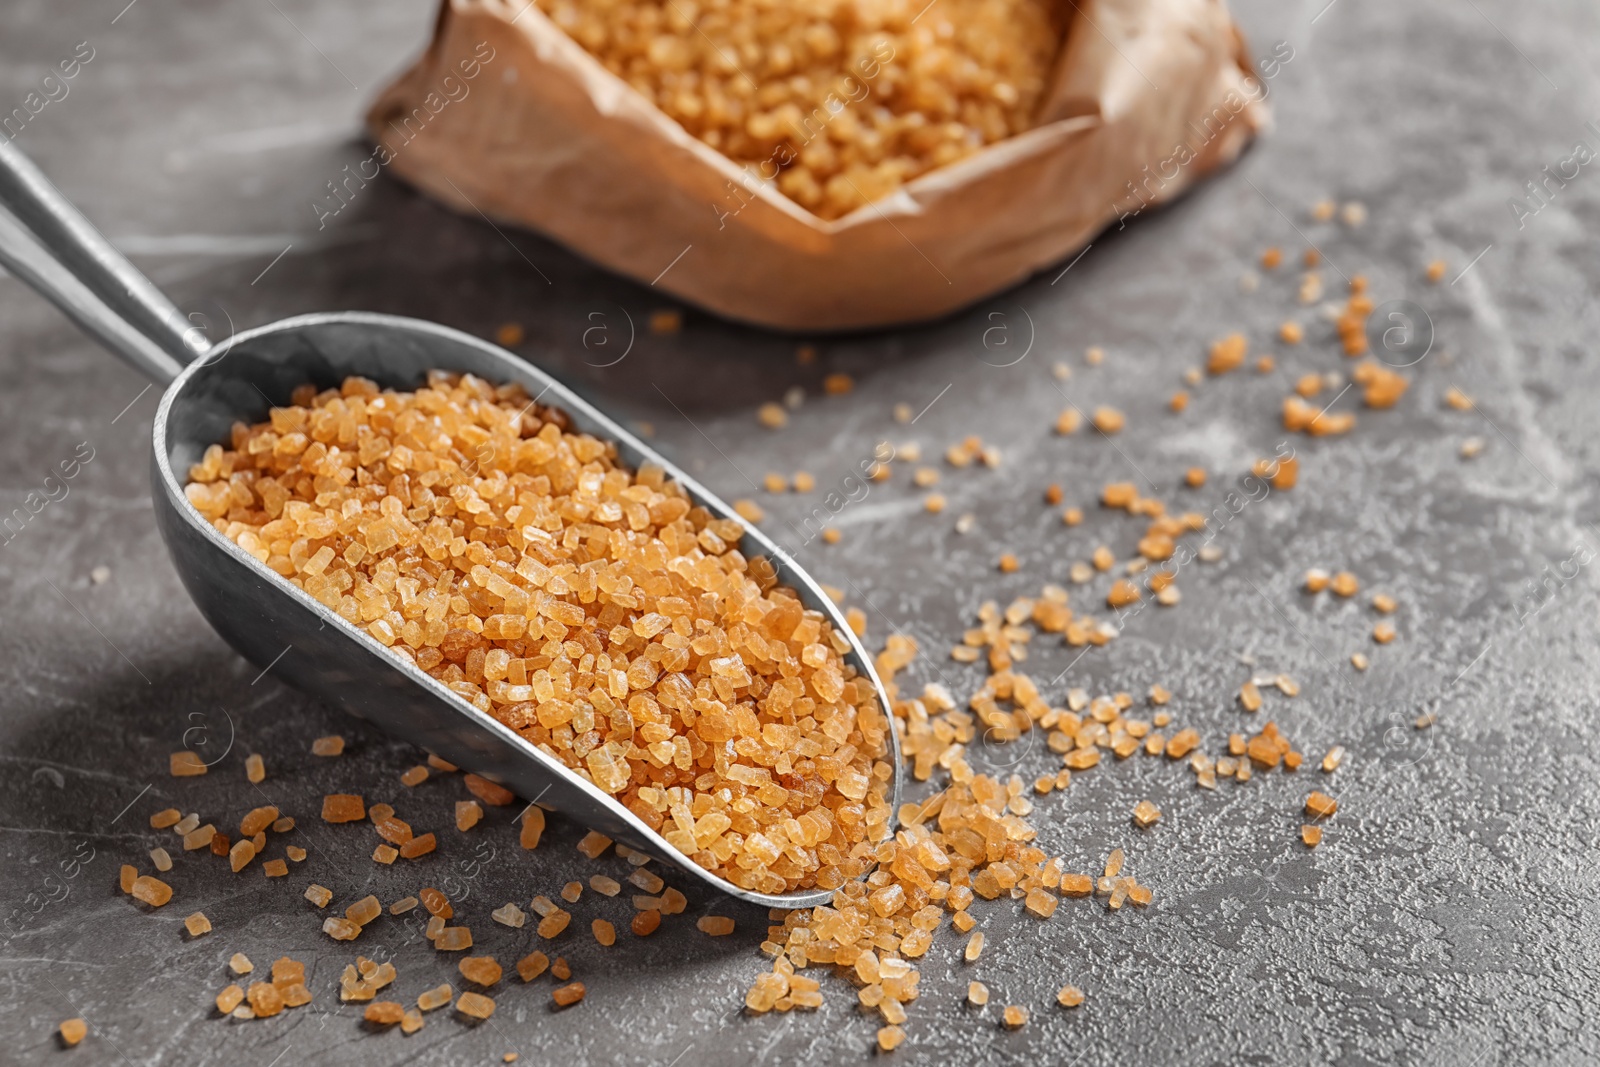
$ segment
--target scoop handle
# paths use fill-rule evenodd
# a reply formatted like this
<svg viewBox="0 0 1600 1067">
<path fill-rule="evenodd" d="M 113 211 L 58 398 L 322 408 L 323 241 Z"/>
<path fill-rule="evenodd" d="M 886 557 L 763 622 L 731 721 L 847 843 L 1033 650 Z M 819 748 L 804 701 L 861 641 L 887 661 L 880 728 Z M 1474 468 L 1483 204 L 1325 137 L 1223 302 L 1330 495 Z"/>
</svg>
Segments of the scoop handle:
<svg viewBox="0 0 1600 1067">
<path fill-rule="evenodd" d="M 57 306 L 68 317 L 122 360 L 164 385 L 175 378 L 185 364 L 208 351 L 210 345 L 198 329 L 191 329 L 180 310 L 97 231 L 13 143 L 0 137 L 0 264 Z"/>
</svg>

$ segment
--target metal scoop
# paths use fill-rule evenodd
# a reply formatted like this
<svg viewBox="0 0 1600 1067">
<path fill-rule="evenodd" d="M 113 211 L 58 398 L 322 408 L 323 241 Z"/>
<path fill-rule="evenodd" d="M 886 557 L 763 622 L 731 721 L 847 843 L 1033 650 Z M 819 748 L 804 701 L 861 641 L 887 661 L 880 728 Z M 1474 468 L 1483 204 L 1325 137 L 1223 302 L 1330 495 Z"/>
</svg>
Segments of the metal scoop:
<svg viewBox="0 0 1600 1067">
<path fill-rule="evenodd" d="M 416 388 L 433 368 L 469 373 L 494 383 L 520 383 L 532 397 L 565 410 L 576 429 L 615 442 L 624 465 L 658 464 L 698 504 L 721 518 L 739 519 L 733 509 L 628 431 L 543 372 L 495 345 L 443 326 L 403 317 L 357 312 L 301 315 L 247 331 L 213 347 L 160 291 L 107 242 L 15 146 L 0 139 L 0 264 L 45 296 L 108 350 L 166 387 L 153 425 L 152 482 L 156 519 L 176 570 L 204 617 L 241 656 L 295 686 L 427 750 L 645 853 L 675 865 L 725 894 L 768 907 L 807 907 L 828 901 L 832 891 L 816 890 L 777 895 L 746 891 L 698 866 L 613 798 L 367 635 L 274 572 L 214 529 L 186 500 L 180 478 L 212 443 L 226 442 L 234 421 L 263 422 L 271 405 L 288 405 L 292 389 L 309 381 L 323 389 L 358 374 L 389 388 Z M 832 601 L 798 564 L 760 532 L 746 524 L 740 550 L 749 558 L 764 555 L 805 606 L 822 612 L 850 643 L 846 660 L 872 684 L 887 715 L 890 703 L 871 660 Z M 890 728 L 891 812 L 900 808 L 901 762 L 897 732 Z"/>
</svg>

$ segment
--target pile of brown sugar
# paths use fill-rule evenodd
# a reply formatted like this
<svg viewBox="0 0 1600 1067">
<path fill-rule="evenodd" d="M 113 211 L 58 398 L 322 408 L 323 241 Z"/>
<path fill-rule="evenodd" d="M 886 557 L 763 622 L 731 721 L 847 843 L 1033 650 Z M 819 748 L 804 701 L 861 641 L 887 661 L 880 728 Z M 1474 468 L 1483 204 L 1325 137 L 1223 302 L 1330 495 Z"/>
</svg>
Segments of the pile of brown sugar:
<svg viewBox="0 0 1600 1067">
<path fill-rule="evenodd" d="M 888 194 L 907 181 L 1030 128 L 1063 36 L 1069 7 L 1038 0 L 833 0 L 804 5 L 725 0 L 704 4 L 688 0 L 537 0 L 541 10 L 601 62 L 694 135 L 822 218 L 835 219 Z"/>
<path fill-rule="evenodd" d="M 742 887 L 768 893 L 839 887 L 865 873 L 889 827 L 888 717 L 869 682 L 844 661 L 848 640 L 737 549 L 744 526 L 699 509 L 657 466 L 632 471 L 619 464 L 615 444 L 572 430 L 563 412 L 534 404 L 518 385 L 497 387 L 468 375 L 434 372 L 413 392 L 386 391 L 359 377 L 327 391 L 304 385 L 263 424 L 234 424 L 229 447 L 212 446 L 190 471 L 185 496 L 225 536 L 341 616 L 612 795 L 699 865 Z"/>
</svg>

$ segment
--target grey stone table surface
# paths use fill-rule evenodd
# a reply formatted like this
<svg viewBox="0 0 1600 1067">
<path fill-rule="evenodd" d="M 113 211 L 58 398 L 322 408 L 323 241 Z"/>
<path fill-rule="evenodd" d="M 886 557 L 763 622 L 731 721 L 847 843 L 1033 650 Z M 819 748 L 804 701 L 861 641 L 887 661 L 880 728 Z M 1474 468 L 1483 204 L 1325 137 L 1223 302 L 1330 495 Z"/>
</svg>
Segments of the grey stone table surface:
<svg viewBox="0 0 1600 1067">
<path fill-rule="evenodd" d="M 1232 697 L 1253 672 L 1292 674 L 1300 697 L 1269 696 L 1269 713 L 1313 760 L 1334 743 L 1350 751 L 1336 775 L 1271 773 L 1206 793 L 1183 766 L 1142 757 L 1086 774 L 1035 808 L 1041 845 L 1086 870 L 1119 845 L 1155 903 L 1118 914 L 1079 900 L 1039 923 L 1005 900 L 975 909 L 991 948 L 971 966 L 947 927 L 926 958 L 901 1062 L 1582 1064 L 1599 1060 L 1600 912 L 1596 551 L 1600 189 L 1592 163 L 1552 180 L 1580 141 L 1599 149 L 1600 8 L 1572 0 L 1243 2 L 1237 13 L 1257 55 L 1287 41 L 1294 54 L 1271 84 L 1277 125 L 1241 162 L 1176 204 L 1100 237 L 1064 277 L 1052 271 L 951 319 L 915 329 L 815 339 L 815 364 L 796 362 L 797 339 L 724 324 L 688 308 L 680 334 L 640 333 L 620 363 L 623 323 L 673 305 L 532 235 L 450 213 L 385 177 L 320 231 L 311 205 L 361 146 L 361 108 L 426 41 L 431 2 L 12 0 L 0 13 L 0 113 L 22 102 L 60 60 L 91 53 L 65 94 L 34 113 L 15 139 L 143 270 L 217 332 L 310 310 L 357 308 L 415 314 L 489 337 L 507 321 L 526 327 L 519 352 L 655 434 L 659 444 L 727 497 L 755 496 L 778 524 L 799 524 L 824 497 L 758 493 L 765 472 L 807 470 L 832 487 L 881 439 L 919 443 L 930 460 L 969 433 L 1001 448 L 999 470 L 944 470 L 945 513 L 925 514 L 905 463 L 834 517 L 843 541 L 805 546 L 802 561 L 868 613 L 869 642 L 908 632 L 925 652 L 902 680 L 972 692 L 982 675 L 947 658 L 982 601 L 1034 594 L 1103 542 L 1127 558 L 1139 528 L 1093 505 L 1100 484 L 1125 479 L 1185 510 L 1218 509 L 1236 477 L 1284 440 L 1278 405 L 1300 373 L 1348 370 L 1327 320 L 1296 302 L 1296 269 L 1240 287 L 1264 246 L 1322 250 L 1329 301 L 1360 271 L 1377 301 L 1412 300 L 1431 319 L 1434 344 L 1392 412 L 1334 397 L 1359 423 L 1347 437 L 1296 438 L 1300 485 L 1246 506 L 1214 536 L 1222 558 L 1181 574 L 1182 604 L 1128 617 L 1117 640 L 1087 654 L 1041 637 L 1026 666 L 1058 703 L 1069 686 L 1140 693 L 1160 682 L 1212 751 L 1249 720 Z M 449 881 L 486 949 L 509 963 L 537 939 L 488 922 L 487 910 L 623 864 L 578 856 L 579 828 L 557 818 L 536 853 L 519 850 L 507 808 L 464 836 L 448 826 L 461 781 L 442 775 L 409 792 L 397 780 L 419 754 L 286 688 L 226 648 L 182 594 L 151 519 L 146 448 L 158 392 L 109 359 L 14 279 L 0 277 L 0 513 L 30 516 L 0 544 L 0 1062 L 129 1064 L 464 1063 L 670 1064 L 855 1062 L 869 1056 L 878 1025 L 831 976 L 820 1011 L 759 1018 L 740 1014 L 766 916 L 700 893 L 654 937 L 603 950 L 579 929 L 561 947 L 590 992 L 579 1008 L 551 1011 L 547 983 L 504 982 L 488 1025 L 434 1015 L 420 1034 L 372 1033 L 336 995 L 337 972 L 359 951 L 394 959 L 402 999 L 456 975 L 406 925 L 386 918 L 350 947 L 327 940 L 301 890 L 316 879 L 347 900 Z M 169 804 L 227 825 L 265 801 L 296 815 L 308 859 L 281 881 L 177 855 L 175 902 L 152 913 L 117 892 L 117 868 L 175 840 L 147 820 Z M 210 1006 L 234 950 L 264 965 L 286 953 L 308 963 L 315 1003 L 266 1022 L 219 1020 Z M 370 835 L 318 821 L 316 797 L 348 788 L 441 832 L 442 848 L 419 867 L 373 865 Z M 1164 407 L 1209 340 L 1237 328 L 1279 359 L 1273 374 L 1245 370 L 1200 387 L 1182 418 Z M 1031 777 L 1059 764 L 1041 745 L 974 746 L 979 769 Z M 1116 438 L 1049 432 L 1066 405 L 1123 409 L 1129 428 Z M 1313 785 L 1337 794 L 1341 807 L 1315 851 L 1299 843 L 1300 803 Z M 1297 576 L 1313 565 L 1355 571 L 1362 597 L 1304 597 Z M 186 744 L 221 758 L 204 779 L 168 778 L 166 755 Z M 757 425 L 754 408 L 797 387 L 806 397 L 781 433 Z M 1367 590 L 1396 596 L 1398 640 L 1375 646 Z M 1364 225 L 1314 221 L 1307 209 L 1322 197 L 1365 204 Z M 1070 529 L 1041 498 L 1054 481 L 1087 517 Z M 53 1027 L 74 1014 L 90 1021 L 85 1045 L 61 1051 Z M 628 902 L 586 895 L 577 918 L 627 918 Z M 719 912 L 738 920 L 733 937 L 707 939 L 691 920 Z M 309 739 L 338 731 L 350 746 L 337 761 L 310 756 Z M 1146 797 L 1166 813 L 1153 831 L 1135 831 L 1127 813 Z M 1276 324 L 1295 315 L 1311 323 L 1306 344 L 1277 345 Z M 180 920 L 203 907 L 216 930 L 189 940 Z M 995 992 L 981 1013 L 962 1003 L 972 976 Z M 263 753 L 269 777 L 246 789 L 242 759 Z M 1181 472 L 1198 463 L 1214 473 L 1207 489 L 1182 489 Z M 998 1026 L 1006 1002 L 1034 1013 L 1020 1032 Z M 1053 1003 L 1068 980 L 1089 998 L 1071 1013 Z M 858 379 L 848 396 L 821 395 L 830 372 Z M 1441 403 L 1451 384 L 1477 400 L 1464 412 Z M 1073 593 L 1092 610 L 1108 578 Z M 1449 264 L 1438 285 L 1422 279 L 1433 258 Z M 922 413 L 912 426 L 892 420 L 896 403 Z M 70 481 L 45 479 L 76 457 Z"/>
</svg>

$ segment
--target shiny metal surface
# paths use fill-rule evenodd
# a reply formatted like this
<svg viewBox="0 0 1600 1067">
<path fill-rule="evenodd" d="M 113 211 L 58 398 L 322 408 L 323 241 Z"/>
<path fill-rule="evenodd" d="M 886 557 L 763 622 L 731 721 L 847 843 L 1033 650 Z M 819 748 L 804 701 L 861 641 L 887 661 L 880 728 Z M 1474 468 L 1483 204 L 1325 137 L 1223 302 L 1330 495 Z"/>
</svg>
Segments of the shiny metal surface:
<svg viewBox="0 0 1600 1067">
<path fill-rule="evenodd" d="M 125 362 L 147 376 L 163 384 L 171 381 L 182 370 L 182 364 L 109 307 L 91 288 L 60 263 L 15 216 L 4 209 L 4 201 L 0 199 L 0 264 L 44 296 L 78 326 Z M 0 158 L 0 171 L 4 171 L 4 161 Z"/>
<path fill-rule="evenodd" d="M 431 368 L 468 372 L 498 383 L 518 382 L 539 401 L 563 408 L 578 429 L 617 443 L 622 463 L 656 463 L 682 484 L 694 502 L 746 527 L 740 549 L 747 557 L 766 556 L 807 607 L 822 611 L 851 644 L 846 660 L 871 682 L 886 713 L 889 701 L 870 657 L 851 631 L 842 613 L 791 557 L 683 471 L 553 378 L 497 347 L 452 329 L 408 318 L 356 312 L 305 315 L 235 335 L 171 378 L 180 357 L 202 348 L 185 341 L 181 316 L 122 256 L 84 221 L 13 146 L 0 151 L 0 200 L 13 214 L 0 213 L 0 261 L 50 300 L 116 355 L 168 386 L 153 426 L 152 484 L 158 525 L 184 584 L 208 621 L 237 652 L 266 671 L 381 728 L 683 870 L 716 889 L 754 904 L 794 908 L 826 902 L 831 890 L 774 895 L 745 891 L 699 867 L 612 798 L 415 667 L 391 656 L 379 643 L 270 570 L 206 523 L 184 499 L 181 477 L 210 444 L 226 440 L 234 420 L 260 421 L 299 384 L 335 385 L 348 375 L 363 375 L 386 387 L 416 387 Z M 891 728 L 891 810 L 898 810 L 902 775 L 897 733 Z"/>
<path fill-rule="evenodd" d="M 185 363 L 208 350 L 210 344 L 201 332 L 191 329 L 176 306 L 115 249 L 14 144 L 0 137 L 0 264 L 19 276 L 124 361 L 164 385 L 171 381 Z"/>
</svg>

